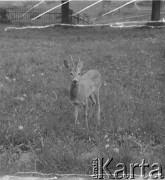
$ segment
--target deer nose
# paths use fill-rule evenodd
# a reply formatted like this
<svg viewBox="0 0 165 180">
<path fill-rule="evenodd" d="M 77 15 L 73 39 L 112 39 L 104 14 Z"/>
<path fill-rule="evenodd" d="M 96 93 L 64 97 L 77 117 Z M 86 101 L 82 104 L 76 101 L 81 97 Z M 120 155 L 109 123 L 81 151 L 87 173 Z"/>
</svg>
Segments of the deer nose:
<svg viewBox="0 0 165 180">
<path fill-rule="evenodd" d="M 77 84 L 78 81 L 77 80 L 73 80 L 73 83 L 76 84 Z"/>
</svg>

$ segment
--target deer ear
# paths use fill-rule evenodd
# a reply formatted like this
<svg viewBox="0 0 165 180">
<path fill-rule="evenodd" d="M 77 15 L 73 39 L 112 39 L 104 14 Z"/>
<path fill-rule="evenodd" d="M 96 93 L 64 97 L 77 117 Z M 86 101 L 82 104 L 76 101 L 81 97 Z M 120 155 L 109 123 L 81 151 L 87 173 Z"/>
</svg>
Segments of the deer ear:
<svg viewBox="0 0 165 180">
<path fill-rule="evenodd" d="M 70 68 L 70 67 L 67 60 L 64 60 L 64 65 L 66 68 Z"/>
</svg>

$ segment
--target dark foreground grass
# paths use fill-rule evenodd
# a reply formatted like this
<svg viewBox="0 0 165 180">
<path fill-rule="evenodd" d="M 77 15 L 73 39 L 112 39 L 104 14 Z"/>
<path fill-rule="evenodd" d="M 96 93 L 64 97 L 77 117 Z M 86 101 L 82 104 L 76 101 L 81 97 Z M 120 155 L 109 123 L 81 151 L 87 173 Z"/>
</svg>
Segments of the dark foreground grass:
<svg viewBox="0 0 165 180">
<path fill-rule="evenodd" d="M 76 28 L 56 28 L 29 30 L 12 30 L 5 32 L 3 30 L 5 26 L 1 25 L 0 30 L 0 122 L 0 172 L 7 174 L 12 174 L 19 171 L 39 171 L 47 173 L 75 173 L 92 174 L 92 168 L 91 162 L 94 157 L 114 158 L 111 169 L 115 169 L 116 163 L 121 162 L 127 165 L 131 162 L 140 163 L 143 158 L 151 164 L 154 162 L 159 163 L 163 166 L 165 163 L 164 152 L 165 154 L 164 146 L 165 124 L 164 117 L 165 113 L 164 96 L 164 90 L 165 44 L 164 29 L 128 29 L 84 28 L 80 29 Z M 89 120 L 90 132 L 85 129 L 84 117 L 82 111 L 79 118 L 80 122 L 79 128 L 74 126 L 73 108 L 68 97 L 68 91 L 70 84 L 70 78 L 63 66 L 63 60 L 69 59 L 71 54 L 76 61 L 80 57 L 84 62 L 84 72 L 92 68 L 99 70 L 103 77 L 103 83 L 100 91 L 101 111 L 101 125 L 99 128 L 94 114 Z"/>
</svg>

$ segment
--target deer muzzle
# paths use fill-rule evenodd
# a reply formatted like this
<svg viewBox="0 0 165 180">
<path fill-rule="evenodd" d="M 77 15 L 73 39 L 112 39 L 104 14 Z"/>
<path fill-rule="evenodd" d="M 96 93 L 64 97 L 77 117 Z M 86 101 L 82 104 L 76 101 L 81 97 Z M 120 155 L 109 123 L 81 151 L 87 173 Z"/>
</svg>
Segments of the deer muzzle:
<svg viewBox="0 0 165 180">
<path fill-rule="evenodd" d="M 73 82 L 73 84 L 78 84 L 78 80 L 75 79 L 71 82 Z"/>
</svg>

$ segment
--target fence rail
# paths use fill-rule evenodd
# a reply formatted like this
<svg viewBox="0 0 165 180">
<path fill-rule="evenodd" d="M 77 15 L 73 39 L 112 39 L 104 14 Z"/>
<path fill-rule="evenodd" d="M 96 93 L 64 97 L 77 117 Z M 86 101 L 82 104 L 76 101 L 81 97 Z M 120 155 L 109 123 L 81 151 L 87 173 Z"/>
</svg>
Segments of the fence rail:
<svg viewBox="0 0 165 180">
<path fill-rule="evenodd" d="M 71 16 L 71 20 L 72 18 L 71 23 L 74 24 L 91 24 L 90 20 L 88 19 L 90 18 L 86 18 L 85 16 L 85 18 L 79 15 L 75 15 L 77 16 Z"/>
<path fill-rule="evenodd" d="M 5 15 L 6 20 L 10 21 L 12 23 L 25 23 L 39 25 L 43 25 L 51 23 L 61 23 L 61 16 L 62 18 L 61 12 L 55 11 L 49 12 L 42 16 L 32 21 L 31 19 L 44 12 L 40 9 L 32 10 L 30 12 L 26 13 L 28 9 L 23 9 L 25 8 L 20 9 L 16 9 L 8 8 L 9 9 L 5 9 Z M 75 16 L 71 16 L 74 12 L 71 10 L 70 9 L 70 23 L 73 24 L 90 24 L 90 21 L 88 17 L 84 17 L 79 15 Z M 0 8 L 0 19 L 4 18 L 4 9 L 2 8 Z"/>
</svg>

